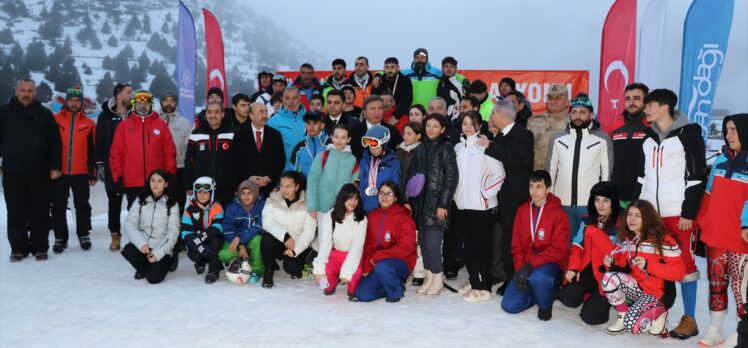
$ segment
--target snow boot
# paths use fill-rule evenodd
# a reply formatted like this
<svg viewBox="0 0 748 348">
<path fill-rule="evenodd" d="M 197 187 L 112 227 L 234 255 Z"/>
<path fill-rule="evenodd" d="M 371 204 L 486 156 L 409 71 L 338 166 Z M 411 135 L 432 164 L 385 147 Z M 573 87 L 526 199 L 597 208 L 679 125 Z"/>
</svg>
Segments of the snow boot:
<svg viewBox="0 0 748 348">
<path fill-rule="evenodd" d="M 722 331 L 722 328 L 716 326 L 710 325 L 705 336 L 698 340 L 699 345 L 707 347 L 713 347 L 721 345 L 725 341 L 725 337 Z"/>
<path fill-rule="evenodd" d="M 461 295 L 464 295 L 469 293 L 472 289 L 470 282 L 468 281 L 462 285 L 457 289 L 457 293 Z"/>
<path fill-rule="evenodd" d="M 41 252 L 34 254 L 34 255 L 37 261 L 47 261 L 48 259 L 48 254 L 45 252 Z"/>
<path fill-rule="evenodd" d="M 667 320 L 668 312 L 665 312 L 660 315 L 655 321 L 653 321 L 652 325 L 649 331 L 649 333 L 653 335 L 658 336 L 662 335 L 666 330 L 667 324 Z"/>
<path fill-rule="evenodd" d="M 425 295 L 430 287 L 433 281 L 433 275 L 434 274 L 429 271 L 427 271 L 425 279 L 420 287 L 416 290 L 416 294 L 419 295 Z"/>
<path fill-rule="evenodd" d="M 137 280 L 145 279 L 143 278 L 145 277 L 143 273 L 139 271 L 136 271 L 134 275 L 134 279 Z"/>
<path fill-rule="evenodd" d="M 194 268 L 195 266 L 196 273 L 199 274 L 199 275 L 204 273 L 205 271 L 205 264 L 203 263 L 195 263 Z"/>
<path fill-rule="evenodd" d="M 428 289 L 426 293 L 426 297 L 438 297 L 444 288 L 443 278 L 444 276 L 443 272 L 439 273 L 432 274 L 432 280 L 431 285 Z"/>
<path fill-rule="evenodd" d="M 208 284 L 212 284 L 216 282 L 219 277 L 219 273 L 217 272 L 208 272 L 206 275 L 205 279 L 205 283 Z"/>
<path fill-rule="evenodd" d="M 80 246 L 84 250 L 88 250 L 90 249 L 92 245 L 91 240 L 89 235 L 83 235 L 85 236 L 80 236 L 78 237 Z"/>
<path fill-rule="evenodd" d="M 550 307 L 545 309 L 541 308 L 538 309 L 538 313 L 537 316 L 539 320 L 544 321 L 549 321 L 552 317 L 552 306 Z"/>
<path fill-rule="evenodd" d="M 62 239 L 55 239 L 52 249 L 55 254 L 59 254 L 63 252 L 67 247 L 67 242 Z"/>
<path fill-rule="evenodd" d="M 670 332 L 670 336 L 680 339 L 684 340 L 694 336 L 698 335 L 699 331 L 698 330 L 697 324 L 694 318 L 688 315 L 684 314 L 678 326 Z"/>
<path fill-rule="evenodd" d="M 111 234 L 111 238 L 112 240 L 109 247 L 109 250 L 114 252 L 120 250 L 121 239 L 121 235 L 117 232 L 112 232 Z"/>
<path fill-rule="evenodd" d="M 618 312 L 617 315 L 616 319 L 613 324 L 609 326 L 606 330 L 608 334 L 615 335 L 620 334 L 625 332 L 624 319 L 625 312 Z"/>
<path fill-rule="evenodd" d="M 10 255 L 10 262 L 14 263 L 22 261 L 24 257 L 24 255 L 19 253 L 14 253 Z"/>
<path fill-rule="evenodd" d="M 169 267 L 169 272 L 174 272 L 177 270 L 179 262 L 179 254 L 177 253 L 175 253 L 172 257 Z"/>
<path fill-rule="evenodd" d="M 482 290 L 471 289 L 466 293 L 462 296 L 462 300 L 470 303 L 487 301 L 491 299 L 492 296 L 490 291 Z"/>
</svg>

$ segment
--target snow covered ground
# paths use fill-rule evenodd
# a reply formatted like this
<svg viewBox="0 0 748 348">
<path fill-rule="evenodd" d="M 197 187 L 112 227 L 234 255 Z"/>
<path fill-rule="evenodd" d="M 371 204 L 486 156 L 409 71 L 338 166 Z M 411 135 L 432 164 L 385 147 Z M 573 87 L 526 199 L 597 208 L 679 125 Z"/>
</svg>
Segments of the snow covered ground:
<svg viewBox="0 0 748 348">
<path fill-rule="evenodd" d="M 512 347 L 695 347 L 698 340 L 663 339 L 646 335 L 610 336 L 604 332 L 606 326 L 591 327 L 582 323 L 578 316 L 578 309 L 569 309 L 556 302 L 552 321 L 546 322 L 537 321 L 535 308 L 517 315 L 506 314 L 499 308 L 500 298 L 495 296 L 489 303 L 464 304 L 457 295 L 446 292 L 439 298 L 429 299 L 415 295 L 414 287 L 408 286 L 405 299 L 393 305 L 382 300 L 371 303 L 350 303 L 342 287 L 334 296 L 326 297 L 312 279 L 294 280 L 282 272 L 276 272 L 275 288 L 268 290 L 256 285 L 240 286 L 228 283 L 224 278 L 212 285 L 205 285 L 187 257 L 182 253 L 179 269 L 158 286 L 132 279 L 134 271 L 120 254 L 108 251 L 109 235 L 106 226 L 106 199 L 100 184 L 91 195 L 94 214 L 93 249 L 81 251 L 73 233 L 69 248 L 59 256 L 51 253 L 48 262 L 38 262 L 31 258 L 12 264 L 8 261 L 10 250 L 7 240 L 7 224 L 4 198 L 0 200 L 0 314 L 0 347 L 126 347 L 151 346 L 193 347 L 318 346 L 334 347 L 348 345 L 365 347 L 410 346 L 466 347 L 477 344 Z M 699 281 L 698 324 L 703 334 L 708 324 L 707 293 L 704 258 L 698 259 L 703 278 Z M 729 336 L 737 326 L 731 294 L 725 329 Z M 679 298 L 670 314 L 669 328 L 673 329 L 683 312 Z M 465 281 L 467 273 L 463 270 L 458 281 L 449 282 L 455 287 Z M 69 225 L 74 232 L 74 221 L 69 218 Z"/>
</svg>

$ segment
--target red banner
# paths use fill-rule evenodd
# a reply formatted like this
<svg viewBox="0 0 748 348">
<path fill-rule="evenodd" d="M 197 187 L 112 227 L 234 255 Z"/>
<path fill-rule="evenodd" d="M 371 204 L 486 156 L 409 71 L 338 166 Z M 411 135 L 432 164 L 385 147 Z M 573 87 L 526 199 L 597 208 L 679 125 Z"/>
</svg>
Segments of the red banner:
<svg viewBox="0 0 748 348">
<path fill-rule="evenodd" d="M 553 84 L 562 84 L 566 85 L 571 97 L 581 92 L 589 94 L 589 71 L 535 71 L 513 70 L 462 70 L 458 72 L 471 81 L 479 79 L 485 82 L 489 89 L 489 92 L 493 100 L 499 95 L 499 83 L 502 77 L 509 77 L 515 80 L 517 90 L 523 93 L 532 105 L 533 112 L 536 114 L 542 113 L 546 111 L 545 97 L 549 88 Z M 287 72 L 279 72 L 288 77 L 290 83 L 299 75 L 299 71 L 291 71 Z M 331 74 L 331 71 L 315 71 L 315 76 L 321 80 L 321 81 Z"/>
<path fill-rule="evenodd" d="M 611 133 L 616 117 L 625 110 L 624 89 L 627 84 L 634 82 L 636 62 L 636 34 L 637 0 L 616 0 L 612 6 L 606 18 L 602 33 L 598 109 L 598 114 L 597 118 L 604 130 Z"/>
<path fill-rule="evenodd" d="M 220 27 L 216 18 L 210 11 L 203 9 L 203 13 L 205 29 L 206 49 L 207 64 L 206 95 L 208 90 L 213 87 L 218 87 L 223 91 L 224 95 L 223 101 L 224 107 L 228 106 L 228 93 L 226 83 L 226 77 L 224 65 L 224 49 L 221 31 Z"/>
</svg>

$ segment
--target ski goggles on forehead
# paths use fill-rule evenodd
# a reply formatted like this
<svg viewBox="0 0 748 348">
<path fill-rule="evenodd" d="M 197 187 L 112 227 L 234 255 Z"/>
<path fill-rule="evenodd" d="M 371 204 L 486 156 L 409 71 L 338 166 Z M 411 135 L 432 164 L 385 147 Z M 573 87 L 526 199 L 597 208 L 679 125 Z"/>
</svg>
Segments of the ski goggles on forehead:
<svg viewBox="0 0 748 348">
<path fill-rule="evenodd" d="M 150 93 L 144 92 L 136 92 L 133 96 L 132 100 L 134 104 L 135 103 L 141 102 L 152 103 L 152 96 Z"/>
<path fill-rule="evenodd" d="M 206 183 L 197 183 L 193 185 L 193 190 L 197 192 L 203 191 L 208 192 L 209 192 L 214 190 L 214 186 L 212 184 Z"/>
<path fill-rule="evenodd" d="M 384 143 L 379 139 L 371 137 L 364 136 L 361 140 L 361 143 L 364 148 L 368 147 L 376 149 L 376 148 L 380 148 Z"/>
</svg>

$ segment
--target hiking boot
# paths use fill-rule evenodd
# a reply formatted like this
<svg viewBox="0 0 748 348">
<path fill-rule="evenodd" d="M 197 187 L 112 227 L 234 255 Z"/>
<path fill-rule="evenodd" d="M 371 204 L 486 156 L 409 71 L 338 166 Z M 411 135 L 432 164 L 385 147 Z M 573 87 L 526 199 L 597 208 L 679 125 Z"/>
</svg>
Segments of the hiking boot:
<svg viewBox="0 0 748 348">
<path fill-rule="evenodd" d="M 22 261 L 24 257 L 23 254 L 17 253 L 15 253 L 10 255 L 10 262 L 12 262 L 14 263 Z"/>
<path fill-rule="evenodd" d="M 121 245 L 121 235 L 117 232 L 112 232 L 111 234 L 111 238 L 112 240 L 109 247 L 109 250 L 114 252 L 120 250 Z"/>
<path fill-rule="evenodd" d="M 694 318 L 688 315 L 684 314 L 681 319 L 679 325 L 674 329 L 669 332 L 670 336 L 680 339 L 684 340 L 699 334 L 697 324 Z"/>
<path fill-rule="evenodd" d="M 194 266 L 196 271 L 199 275 L 204 273 L 205 271 L 205 264 L 203 263 L 196 263 Z"/>
<path fill-rule="evenodd" d="M 34 255 L 37 261 L 47 261 L 48 259 L 48 254 L 45 252 L 41 252 L 34 254 Z"/>
<path fill-rule="evenodd" d="M 145 279 L 143 278 L 145 277 L 143 273 L 139 271 L 136 271 L 134 275 L 134 279 L 137 280 Z"/>
<path fill-rule="evenodd" d="M 66 241 L 62 239 L 55 239 L 52 249 L 55 254 L 59 254 L 63 252 L 67 247 L 68 246 Z"/>
<path fill-rule="evenodd" d="M 544 308 L 539 308 L 537 315 L 538 319 L 542 321 L 549 321 L 552 317 L 552 307 L 549 307 L 549 308 L 542 309 Z"/>
<path fill-rule="evenodd" d="M 219 276 L 219 273 L 217 272 L 208 272 L 205 278 L 205 283 L 208 284 L 212 284 L 216 282 Z"/>
<path fill-rule="evenodd" d="M 80 246 L 84 250 L 88 250 L 90 249 L 92 245 L 91 240 L 89 235 L 84 235 L 86 236 L 80 236 L 78 237 Z"/>
</svg>

